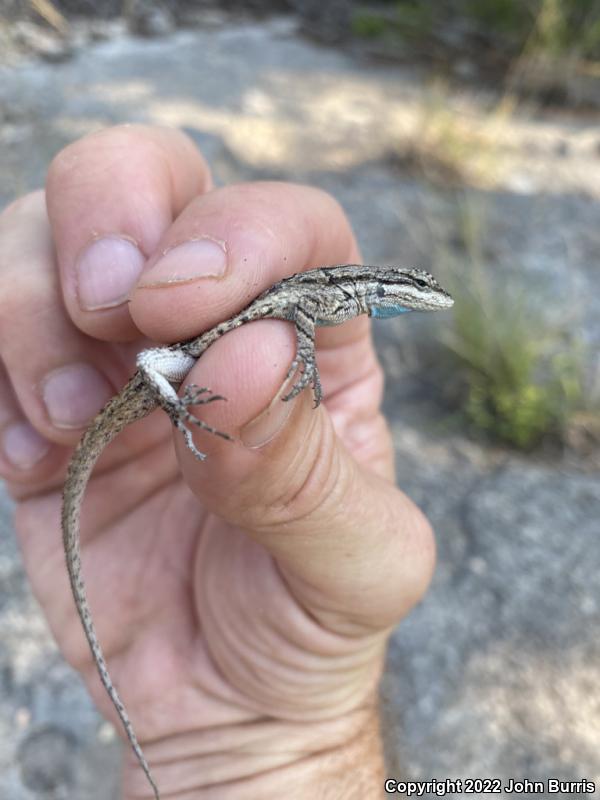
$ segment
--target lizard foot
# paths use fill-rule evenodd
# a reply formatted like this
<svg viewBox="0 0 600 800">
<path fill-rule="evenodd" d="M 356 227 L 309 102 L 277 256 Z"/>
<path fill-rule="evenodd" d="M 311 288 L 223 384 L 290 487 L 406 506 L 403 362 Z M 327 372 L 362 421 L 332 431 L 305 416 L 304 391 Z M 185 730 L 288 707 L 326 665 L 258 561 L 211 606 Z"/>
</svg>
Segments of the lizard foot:
<svg viewBox="0 0 600 800">
<path fill-rule="evenodd" d="M 209 388 L 203 387 L 199 387 L 194 384 L 188 384 L 185 388 L 183 395 L 180 399 L 180 403 L 187 408 L 187 407 L 197 405 L 203 405 L 218 400 L 227 400 L 224 397 L 213 393 Z"/>
<path fill-rule="evenodd" d="M 306 359 L 299 355 L 292 361 L 288 372 L 286 380 L 289 380 L 300 366 L 302 367 L 302 372 L 299 378 L 294 384 L 290 392 L 281 399 L 286 402 L 294 398 L 309 385 L 312 385 L 314 398 L 314 408 L 318 407 L 322 400 L 322 389 L 318 369 L 314 358 Z"/>
<path fill-rule="evenodd" d="M 174 426 L 182 433 L 187 447 L 198 460 L 205 460 L 206 454 L 198 450 L 193 441 L 190 425 L 194 425 L 208 432 L 230 441 L 234 440 L 230 435 L 209 425 L 188 411 L 189 406 L 204 405 L 219 400 L 227 400 L 222 395 L 213 394 L 209 388 L 201 388 L 191 383 L 186 388 L 182 397 L 172 402 L 165 408 Z"/>
</svg>

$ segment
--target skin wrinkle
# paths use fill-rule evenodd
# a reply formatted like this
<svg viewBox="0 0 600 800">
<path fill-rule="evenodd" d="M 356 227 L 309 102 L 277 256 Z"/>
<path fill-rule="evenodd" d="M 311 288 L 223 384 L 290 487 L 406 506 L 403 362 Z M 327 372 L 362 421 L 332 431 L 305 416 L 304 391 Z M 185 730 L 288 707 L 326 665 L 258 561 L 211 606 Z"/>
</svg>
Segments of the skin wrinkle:
<svg viewBox="0 0 600 800">
<path fill-rule="evenodd" d="M 348 431 L 346 435 L 354 457 L 359 459 L 363 459 L 364 463 L 368 463 L 370 470 L 384 481 L 395 487 L 396 483 L 394 450 L 386 443 L 373 441 L 373 437 L 364 434 L 363 427 L 366 428 L 367 419 L 356 425 L 353 432 Z M 376 418 L 368 420 L 371 430 L 380 431 L 382 436 L 387 432 L 387 423 L 383 414 L 379 413 Z"/>
<path fill-rule="evenodd" d="M 344 441 L 353 458 L 364 461 L 378 476 L 395 483 L 395 468 L 393 448 L 387 436 L 387 423 L 380 409 L 380 405 L 384 390 L 384 375 L 378 364 L 374 364 L 373 370 L 362 374 L 356 384 L 352 383 L 341 387 L 327 397 L 328 406 L 337 435 Z M 372 435 L 373 426 L 380 429 L 382 435 L 378 437 Z M 363 384 L 366 390 L 371 389 L 363 392 Z M 367 399 L 362 401 L 364 395 Z"/>
<path fill-rule="evenodd" d="M 357 417 L 354 405 L 351 405 L 353 424 L 368 421 L 372 421 L 373 417 L 379 414 L 379 408 L 384 389 L 384 374 L 377 362 L 373 362 L 351 379 L 338 386 L 334 391 L 327 393 L 326 402 L 329 406 L 341 405 L 340 400 L 349 394 L 351 401 L 354 396 L 366 397 L 372 401 L 368 403 L 361 402 L 357 404 L 362 413 Z M 332 413 L 335 428 L 335 408 Z M 361 388 L 363 384 L 368 391 L 362 392 Z"/>
<path fill-rule="evenodd" d="M 318 410 L 308 416 L 303 442 L 308 441 L 311 449 L 307 450 L 304 444 L 286 467 L 286 474 L 277 483 L 283 485 L 276 495 L 269 494 L 260 507 L 256 508 L 256 500 L 251 486 L 248 502 L 253 508 L 253 519 L 249 520 L 253 528 L 262 533 L 269 534 L 270 530 L 279 528 L 283 519 L 286 524 L 299 523 L 314 514 L 327 498 L 321 490 L 314 492 L 311 487 L 313 483 L 318 483 L 318 473 L 323 472 L 330 477 L 334 464 L 332 460 L 334 456 L 332 448 L 328 451 L 331 437 L 334 433 L 331 425 L 327 419 L 320 421 L 317 417 Z M 304 495 L 315 498 L 314 504 L 298 512 L 294 511 L 294 507 L 304 505 Z M 299 486 L 295 478 L 299 471 L 305 476 Z M 327 451 L 330 462 L 322 464 L 323 453 Z M 322 435 L 318 436 L 312 433 L 319 426 Z M 337 476 L 337 470 L 336 475 L 328 484 L 335 483 Z M 285 427 L 293 424 L 289 417 Z M 271 440 L 274 447 L 278 446 L 277 440 Z"/>
<path fill-rule="evenodd" d="M 346 642 L 366 643 L 369 638 L 373 639 L 372 646 L 374 650 L 380 650 L 382 646 L 382 635 L 374 636 L 369 632 L 365 638 L 365 633 L 350 634 L 342 631 L 324 627 L 322 622 L 315 616 L 307 605 L 297 593 L 292 588 L 277 560 L 272 560 L 272 564 L 278 575 L 282 581 L 286 591 L 295 599 L 298 609 L 310 623 L 326 634 L 328 639 L 332 638 L 339 643 Z M 305 634 L 301 635 L 302 645 L 298 639 L 298 632 L 294 639 L 291 634 L 297 630 L 297 622 L 292 626 L 286 625 L 276 628 L 277 637 L 296 649 L 306 648 Z M 335 663 L 332 667 L 333 671 L 339 671 L 348 668 L 342 665 L 344 658 L 349 657 L 355 666 L 361 664 L 361 658 L 357 663 L 354 651 L 345 655 L 337 654 Z M 325 657 L 333 652 L 330 645 L 327 649 L 316 649 L 312 651 L 318 658 Z M 288 663 L 288 666 L 293 666 L 294 662 L 282 662 L 279 658 L 280 663 Z M 240 629 L 241 633 L 246 632 L 243 624 Z M 278 654 L 282 652 L 278 646 L 275 650 Z M 219 614 L 214 614 L 216 620 Z M 234 634 L 236 644 L 238 640 Z M 268 640 L 266 646 L 270 646 Z M 369 659 L 365 655 L 365 661 Z"/>
<path fill-rule="evenodd" d="M 235 701 L 224 691 L 219 691 L 218 686 L 227 686 L 227 679 L 212 651 L 206 639 L 204 648 L 205 656 L 214 677 L 210 682 L 205 679 L 193 679 L 193 672 L 191 672 L 192 684 L 195 689 L 209 700 L 234 705 L 238 708 L 242 707 L 239 701 Z M 197 621 L 196 634 L 196 639 L 199 638 L 204 629 L 202 622 L 202 616 L 197 612 L 197 603 L 192 603 L 194 620 Z M 211 723 L 211 730 L 218 726 L 218 723 Z M 223 721 L 222 726 L 230 725 L 233 723 Z M 192 585 L 192 595 L 194 595 L 194 589 Z M 199 730 L 205 731 L 206 727 Z M 183 735 L 181 731 L 177 735 Z M 238 720 L 235 725 L 240 724 Z"/>
<path fill-rule="evenodd" d="M 335 719 L 340 712 L 339 707 L 336 711 L 332 709 L 325 718 L 320 715 L 317 716 L 317 719 L 323 720 L 324 719 Z M 250 654 L 250 660 L 246 667 L 246 671 L 249 667 L 252 671 L 256 660 L 252 658 L 252 654 Z M 264 671 L 260 671 L 257 673 L 255 673 L 259 679 L 261 684 L 264 684 Z M 349 689 L 350 697 L 354 697 L 355 693 L 353 689 Z M 337 671 L 343 670 L 348 668 L 340 665 L 336 670 Z M 328 698 L 330 695 L 330 693 L 325 687 L 323 690 Z M 297 671 L 298 665 L 294 663 L 294 671 Z M 268 715 L 263 717 L 267 719 L 275 718 Z M 287 718 L 292 721 L 296 718 L 293 714 L 292 717 Z M 354 712 L 356 709 L 353 705 L 350 713 Z M 246 652 L 245 648 L 242 652 L 243 656 Z M 284 716 L 280 718 L 285 721 L 286 717 Z M 236 636 L 236 632 L 233 630 L 234 637 Z M 319 701 L 318 705 L 321 706 L 321 701 Z M 359 661 L 359 666 L 363 667 L 362 666 Z M 231 679 L 232 676 L 227 676 Z M 346 704 L 349 701 L 345 701 Z M 338 703 L 339 706 L 339 700 Z"/>
<path fill-rule="evenodd" d="M 254 753 L 264 751 L 263 743 L 271 741 L 275 735 L 280 740 L 280 733 L 288 727 L 288 722 L 265 715 L 259 718 L 237 723 L 234 727 L 230 722 L 213 726 L 210 731 L 205 728 L 192 728 L 187 732 L 168 737 L 172 740 L 180 739 L 189 741 L 193 739 L 194 751 L 189 755 L 183 755 L 176 760 L 189 761 L 198 757 L 236 753 L 250 755 Z M 330 739 L 332 735 L 338 735 L 335 731 L 345 724 L 345 719 L 337 716 L 321 720 L 322 726 L 317 732 L 313 730 L 311 721 L 294 721 L 290 736 L 295 739 L 299 738 L 305 729 L 312 739 L 315 732 L 323 738 L 323 729 L 326 725 L 334 730 L 334 734 L 327 734 Z M 362 711 L 378 707 L 373 697 L 360 704 L 344 717 L 357 728 L 362 722 Z M 278 751 L 282 752 L 280 741 Z M 173 762 L 169 759 L 163 763 Z"/>
<path fill-rule="evenodd" d="M 202 603 L 197 589 L 193 592 L 194 600 L 193 604 L 198 622 L 198 629 L 201 630 L 205 629 L 207 620 L 215 627 L 219 627 L 220 613 L 213 613 L 214 607 L 219 605 L 220 600 L 215 604 L 212 600 L 213 594 L 210 589 L 210 584 L 202 585 Z M 209 660 L 212 669 L 219 679 L 220 685 L 227 685 L 228 681 L 225 673 L 219 660 L 215 655 L 214 648 L 211 647 L 212 639 L 210 636 L 205 636 L 205 648 L 206 656 Z M 209 691 L 201 680 L 196 683 L 205 693 Z M 213 697 L 222 699 L 222 696 L 214 692 Z M 219 639 L 215 637 L 215 641 L 220 645 L 221 643 Z M 221 635 L 226 628 L 221 627 Z M 197 546 L 202 547 L 202 542 L 199 542 Z M 195 586 L 195 581 L 192 579 L 192 585 Z M 197 566 L 194 570 L 194 576 L 196 573 Z M 239 691 L 235 686 L 236 692 Z"/>
<path fill-rule="evenodd" d="M 278 560 L 271 556 L 270 561 L 272 567 L 280 581 L 283 588 L 295 602 L 295 610 L 319 633 L 325 634 L 329 643 L 329 647 L 315 648 L 311 651 L 317 656 L 325 657 L 332 654 L 331 639 L 335 640 L 336 646 L 339 641 L 347 639 L 347 635 L 335 630 L 325 629 L 313 613 L 307 603 L 303 602 L 291 586 L 287 576 Z M 295 640 L 291 638 L 292 630 L 297 631 L 299 623 L 295 623 L 293 627 L 286 623 L 274 629 L 278 635 L 287 643 L 298 649 L 305 648 L 310 645 L 306 642 L 307 633 L 302 633 L 302 643 L 298 643 L 298 633 Z"/>
<path fill-rule="evenodd" d="M 234 700 L 224 692 L 198 681 L 196 685 L 201 693 L 209 698 L 222 703 L 224 702 L 238 710 L 238 717 L 242 716 L 247 717 L 244 724 L 254 724 L 262 719 L 270 719 L 267 714 L 257 709 L 253 709 L 249 703 L 245 700 L 243 690 L 235 683 L 231 681 L 231 675 L 225 671 L 219 659 L 215 657 L 214 648 L 210 648 L 207 639 L 206 654 L 210 667 L 218 681 L 211 681 L 221 686 L 225 686 L 229 685 L 235 692 L 238 697 Z M 240 724 L 239 719 L 235 725 Z"/>
<path fill-rule="evenodd" d="M 310 751 L 307 752 L 291 762 L 283 765 L 279 764 L 272 767 L 267 767 L 257 772 L 253 769 L 250 773 L 251 765 L 247 767 L 245 772 L 237 778 L 230 780 L 222 780 L 219 776 L 215 776 L 215 781 L 202 781 L 189 786 L 182 790 L 186 794 L 181 794 L 181 792 L 171 793 L 171 798 L 184 797 L 188 797 L 188 793 L 191 792 L 190 798 L 194 797 L 193 792 L 209 790 L 216 787 L 220 792 L 229 787 L 234 788 L 244 781 L 249 777 L 257 779 L 276 774 L 283 766 L 287 768 L 298 764 L 305 760 Z"/>
<path fill-rule="evenodd" d="M 323 627 L 320 622 L 316 613 L 312 611 L 307 602 L 302 602 L 290 584 L 289 577 L 281 564 L 275 560 L 276 568 L 289 594 L 296 602 L 298 607 L 308 620 L 318 628 L 322 629 Z M 329 631 L 329 633 L 336 633 L 333 631 Z"/>
<path fill-rule="evenodd" d="M 295 600 L 298 606 L 304 613 L 308 619 L 329 636 L 336 637 L 343 641 L 359 641 L 364 644 L 366 640 L 370 637 L 377 641 L 382 630 L 384 638 L 388 632 L 387 628 L 372 627 L 365 626 L 362 622 L 359 628 L 353 631 L 327 624 L 327 618 L 332 616 L 331 609 L 319 608 L 314 590 L 316 587 L 300 576 L 293 576 L 294 583 L 306 587 L 311 593 L 310 602 L 302 597 L 302 594 L 306 595 L 307 591 L 301 592 L 295 590 L 284 567 L 278 565 L 282 578 L 291 595 Z M 319 609 L 323 614 L 319 617 Z M 389 625 L 389 631 L 394 626 Z"/>
<path fill-rule="evenodd" d="M 187 763 L 192 763 L 200 758 L 224 756 L 231 757 L 235 756 L 239 759 L 244 756 L 252 756 L 261 755 L 268 751 L 266 747 L 262 748 L 257 747 L 257 741 L 255 739 L 250 743 L 241 743 L 219 749 L 211 750 L 202 749 L 200 753 L 191 753 L 188 755 L 179 755 L 175 758 L 164 759 L 155 761 L 157 765 L 164 766 L 171 764 L 175 764 L 179 765 Z M 257 726 L 263 723 L 272 721 L 269 717 L 255 719 L 243 724 L 250 726 Z M 263 737 L 264 741 L 269 741 L 268 737 Z M 231 727 L 229 724 L 222 727 Z M 193 734 L 194 730 L 188 733 Z"/>
<path fill-rule="evenodd" d="M 301 756 L 290 763 L 269 768 L 265 768 L 259 772 L 252 775 L 252 784 L 272 775 L 276 781 L 275 786 L 287 786 L 286 797 L 299 797 L 292 787 L 296 786 L 297 781 L 290 776 L 286 779 L 275 777 L 282 774 L 287 774 L 304 766 L 310 767 L 310 773 L 315 772 L 314 756 L 317 755 L 319 763 L 317 767 L 322 774 L 323 768 L 322 762 L 329 763 L 336 766 L 336 774 L 338 778 L 336 782 L 337 789 L 341 790 L 343 784 L 351 774 L 352 787 L 356 785 L 357 777 L 357 765 L 355 756 L 351 761 L 346 757 L 348 761 L 347 768 L 338 773 L 339 766 L 334 763 L 346 753 L 351 752 L 367 737 L 373 741 L 379 748 L 379 740 L 374 734 L 378 728 L 375 717 L 375 704 L 365 707 L 366 712 L 372 710 L 365 723 L 353 725 L 355 733 L 344 741 L 325 748 L 321 751 L 309 748 Z M 222 797 L 224 792 L 229 788 L 235 789 L 235 793 L 229 796 L 233 797 L 238 796 L 244 787 L 244 777 L 210 783 L 203 782 L 195 784 L 194 791 L 216 788 L 219 792 L 218 797 Z M 249 795 L 244 792 L 244 797 L 255 797 L 257 794 Z M 192 800 L 193 795 L 184 795 Z M 269 798 L 276 795 L 269 794 Z"/>
<path fill-rule="evenodd" d="M 414 585 L 407 581 L 405 586 L 411 589 L 411 593 L 405 594 L 405 602 L 409 609 L 419 598 L 430 581 L 435 553 L 428 549 L 435 546 L 430 526 L 415 506 L 411 505 L 404 509 L 403 518 L 398 519 L 398 505 L 385 502 L 379 504 L 380 520 L 379 530 L 402 531 L 402 536 L 393 536 L 404 544 L 402 550 L 398 555 L 398 564 L 414 562 L 415 556 L 413 552 L 414 542 L 426 542 L 428 546 L 424 548 L 420 557 L 429 562 L 429 567 L 424 578 Z M 380 621 L 375 628 L 363 619 L 350 613 L 342 600 L 342 609 L 336 609 L 329 600 L 328 607 L 323 607 L 323 615 L 318 615 L 319 603 L 318 599 L 323 590 L 317 588 L 316 594 L 311 592 L 309 601 L 320 624 L 326 630 L 333 630 L 337 633 L 345 633 L 348 629 L 340 628 L 341 624 L 349 626 L 350 637 L 356 630 L 358 636 L 368 634 L 393 624 L 394 618 L 387 625 L 383 623 L 384 608 L 380 610 L 378 617 Z M 353 476 L 358 486 L 368 485 L 384 480 L 392 491 L 394 487 L 390 482 L 369 473 L 363 467 L 361 480 L 357 471 Z M 311 590 L 313 585 L 305 581 L 304 576 L 292 573 L 291 580 Z M 350 496 L 354 496 L 356 492 L 349 490 Z M 294 591 L 294 595 L 298 600 L 298 594 Z M 281 567 L 285 571 L 285 564 Z"/>
<path fill-rule="evenodd" d="M 309 650 L 314 659 L 314 666 L 321 675 L 332 676 L 340 676 L 360 678 L 366 672 L 379 674 L 385 635 L 380 633 L 353 636 L 346 633 L 327 629 L 317 620 L 313 622 L 308 611 L 305 615 L 316 628 L 318 634 L 324 634 L 329 641 L 329 647 L 319 649 L 315 647 Z M 330 706 L 333 695 L 331 686 L 324 686 L 320 689 L 312 688 L 311 695 L 318 699 L 318 703 L 312 710 L 311 718 L 315 718 L 315 711 L 325 709 L 324 713 L 328 718 L 331 712 Z M 278 640 L 282 639 L 290 648 L 290 656 L 295 655 L 295 651 L 307 650 L 303 636 L 300 642 L 298 633 L 294 639 L 282 628 L 276 630 Z M 297 662 L 295 658 L 283 659 L 283 650 L 278 650 L 277 664 L 294 675 L 298 675 Z M 347 690 L 350 694 L 346 704 L 356 693 L 356 680 L 348 683 Z M 336 706 L 340 705 L 340 694 L 337 688 Z M 261 682 L 263 673 L 259 670 L 257 676 Z M 320 712 L 318 718 L 323 718 Z M 303 694 L 304 702 L 307 697 Z M 339 651 L 341 645 L 344 649 Z M 375 656 L 375 668 L 373 660 Z"/>
<path fill-rule="evenodd" d="M 154 745 L 161 744 L 166 740 L 186 739 L 196 731 L 203 736 L 213 736 L 220 728 L 227 729 L 236 728 L 255 724 L 256 720 L 260 721 L 260 717 L 255 714 L 252 718 L 245 719 L 241 718 L 242 713 L 249 717 L 253 710 L 243 708 L 240 699 L 234 700 L 223 692 L 219 691 L 211 686 L 212 683 L 223 685 L 227 684 L 226 678 L 208 652 L 207 657 L 210 663 L 210 668 L 218 680 L 209 682 L 199 681 L 191 685 L 197 694 L 202 694 L 202 703 L 213 701 L 227 704 L 238 712 L 233 721 L 211 722 L 210 728 L 204 726 L 200 727 L 192 726 L 186 729 L 177 729 L 176 733 L 163 735 L 152 739 L 145 738 L 146 745 Z M 198 755 L 197 751 L 195 754 L 182 758 L 180 753 L 176 758 L 168 757 L 163 760 L 153 758 L 156 764 L 177 763 L 181 760 L 190 760 Z M 138 764 L 132 751 L 126 754 L 132 758 L 132 763 Z M 201 755 L 205 755 L 206 751 L 202 750 Z M 263 717 L 268 720 L 267 715 Z M 177 724 L 176 720 L 173 724 Z"/>
<path fill-rule="evenodd" d="M 239 657 L 238 638 L 234 629 L 230 630 L 229 618 L 224 617 L 224 612 L 221 608 L 220 592 L 212 590 L 212 582 L 204 585 L 202 597 L 203 601 L 200 617 L 204 627 L 208 623 L 215 630 L 219 630 L 219 636 L 206 636 L 207 652 L 211 658 L 211 662 L 221 678 L 223 684 L 229 684 L 234 687 L 236 692 L 241 692 L 237 682 L 232 679 L 231 670 L 225 670 L 226 663 L 217 650 L 226 650 L 228 646 L 223 647 L 223 643 L 229 640 L 234 646 L 233 648 Z M 210 647 L 213 640 L 216 646 Z M 230 658 L 228 664 L 232 663 Z"/>
<path fill-rule="evenodd" d="M 243 735 L 250 733 L 255 729 L 260 732 L 259 725 L 272 721 L 266 716 L 261 719 L 238 722 L 234 725 L 230 722 L 215 723 L 209 728 L 197 726 L 191 727 L 185 731 L 180 731 L 170 736 L 163 738 L 175 742 L 181 739 L 181 744 L 177 744 L 179 750 L 176 759 L 168 755 L 168 747 L 163 749 L 162 759 L 155 763 L 159 764 L 176 763 L 190 761 L 201 757 L 239 751 L 243 753 L 243 748 L 246 744 L 246 740 L 240 743 L 229 741 L 229 734 L 233 731 L 239 737 L 241 731 Z M 193 739 L 194 749 L 187 754 L 181 751 L 181 746 Z M 226 748 L 222 747 L 221 740 L 226 740 Z M 132 763 L 137 763 L 133 758 L 133 754 L 126 754 L 132 757 Z M 150 744 L 157 744 L 156 740 Z"/>
<path fill-rule="evenodd" d="M 281 668 L 292 675 L 298 675 L 297 656 L 302 651 L 305 637 L 298 629 L 298 622 L 292 621 L 288 628 L 281 627 L 263 631 L 261 637 L 251 642 L 256 651 L 256 643 L 261 645 L 260 649 L 261 655 L 268 662 L 274 650 L 276 653 L 276 661 L 273 665 L 279 673 Z M 246 665 L 246 669 L 251 672 L 259 685 L 264 685 L 264 666 L 255 666 L 255 659 L 251 659 Z M 323 655 L 314 649 L 310 652 L 320 661 L 320 668 L 322 671 L 324 659 L 331 653 Z M 301 607 L 305 618 L 310 618 L 306 611 Z M 252 657 L 252 648 L 248 647 L 247 651 Z M 288 585 L 284 583 L 285 589 L 289 591 Z M 276 648 L 273 647 L 273 642 L 276 642 Z"/>
<path fill-rule="evenodd" d="M 331 425 L 326 424 L 321 436 L 317 437 L 318 446 L 312 455 L 310 467 L 305 470 L 305 474 L 301 484 L 295 487 L 291 484 L 292 493 L 284 492 L 277 505 L 273 503 L 276 512 L 284 513 L 286 522 L 298 525 L 316 515 L 320 509 L 329 508 L 335 496 L 345 497 L 345 484 L 341 481 L 348 474 L 342 467 L 342 463 L 337 449 L 330 446 L 328 441 L 334 434 Z M 325 479 L 320 489 L 314 489 Z M 313 500 L 309 504 L 306 500 Z"/>
<path fill-rule="evenodd" d="M 242 624 L 231 629 L 231 634 L 230 639 L 236 647 L 238 662 L 241 653 L 244 659 L 245 671 L 249 670 L 254 672 L 253 660 L 252 655 L 254 651 L 253 647 L 246 644 L 241 652 L 237 646 L 240 641 L 240 632 L 243 636 L 246 630 L 246 626 Z M 230 627 L 227 623 L 227 617 L 223 617 L 223 611 L 220 605 L 220 599 L 214 605 L 217 610 L 213 615 L 212 611 L 213 605 L 210 601 L 211 596 L 210 587 L 208 587 L 208 593 L 205 598 L 210 602 L 203 604 L 204 613 L 209 612 L 214 621 L 215 625 L 219 626 L 222 634 L 228 632 Z M 262 667 L 255 675 L 259 680 L 260 685 L 264 683 L 264 672 Z M 227 677 L 231 680 L 232 676 L 228 670 Z M 281 652 L 280 648 L 276 648 L 278 653 Z M 249 639 L 250 643 L 255 640 Z M 217 657 L 216 662 L 220 661 Z M 250 655 L 246 656 L 247 652 Z"/>
</svg>

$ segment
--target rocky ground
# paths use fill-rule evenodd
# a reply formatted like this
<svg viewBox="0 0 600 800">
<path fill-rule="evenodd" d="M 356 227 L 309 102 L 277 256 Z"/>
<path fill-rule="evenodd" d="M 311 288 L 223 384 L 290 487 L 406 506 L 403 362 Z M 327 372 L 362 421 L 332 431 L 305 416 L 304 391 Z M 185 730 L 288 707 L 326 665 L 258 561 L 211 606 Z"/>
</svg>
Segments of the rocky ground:
<svg viewBox="0 0 600 800">
<path fill-rule="evenodd" d="M 485 264 L 499 276 L 524 275 L 532 293 L 544 290 L 549 314 L 578 327 L 593 350 L 599 345 L 600 134 L 591 117 L 529 108 L 489 113 L 495 98 L 483 91 L 439 95 L 421 72 L 406 66 L 371 63 L 302 39 L 292 16 L 242 23 L 214 17 L 211 26 L 147 39 L 130 38 L 117 20 L 107 28 L 108 38 L 81 36 L 58 60 L 37 59 L 15 49 L 0 73 L 0 204 L 42 183 L 49 160 L 66 142 L 102 126 L 123 122 L 145 122 L 181 126 L 200 144 L 221 183 L 270 177 L 311 182 L 333 193 L 348 210 L 368 262 L 408 262 L 436 269 L 440 252 L 465 258 L 458 207 L 466 201 L 481 214 Z M 388 379 L 385 407 L 393 429 L 400 486 L 424 508 L 436 528 L 440 562 L 428 597 L 397 630 L 390 648 L 382 695 L 390 775 L 418 778 L 477 777 L 591 779 L 600 792 L 600 488 L 593 460 L 563 455 L 525 457 L 477 443 L 452 427 L 435 397 L 439 387 L 422 373 L 421 343 L 437 333 L 427 321 L 409 318 L 383 324 L 376 332 Z M 106 800 L 115 796 L 118 743 L 111 728 L 97 717 L 79 679 L 60 661 L 26 585 L 10 525 L 10 503 L 5 498 L 0 509 L 0 796 L 15 800 L 45 798 Z M 450 183 L 467 182 L 471 188 L 435 187 L 423 177 L 448 167 L 448 155 L 434 128 L 453 109 L 452 135 L 467 151 L 454 161 Z"/>
</svg>

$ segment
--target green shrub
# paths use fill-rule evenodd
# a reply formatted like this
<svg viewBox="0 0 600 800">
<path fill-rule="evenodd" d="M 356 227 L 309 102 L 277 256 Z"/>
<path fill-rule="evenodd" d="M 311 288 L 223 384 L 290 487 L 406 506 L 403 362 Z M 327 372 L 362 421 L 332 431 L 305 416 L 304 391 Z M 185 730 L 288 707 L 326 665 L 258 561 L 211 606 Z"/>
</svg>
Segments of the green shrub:
<svg viewBox="0 0 600 800">
<path fill-rule="evenodd" d="M 446 41 L 438 34 L 449 24 L 468 38 L 468 31 L 476 32 L 475 43 L 484 33 L 488 48 L 490 41 L 498 54 L 512 58 L 520 54 L 535 52 L 557 57 L 574 53 L 586 58 L 600 58 L 600 2 L 596 0 L 397 0 L 372 6 L 367 3 L 353 12 L 353 31 L 360 36 L 413 41 L 421 45 L 431 40 Z"/>
<path fill-rule="evenodd" d="M 386 28 L 386 21 L 378 15 L 364 11 L 359 11 L 354 13 L 352 20 L 352 30 L 354 34 L 366 38 L 373 38 L 381 36 L 384 32 Z"/>
<path fill-rule="evenodd" d="M 540 290 L 533 295 L 517 277 L 500 280 L 486 272 L 480 263 L 476 227 L 466 222 L 467 259 L 465 267 L 450 269 L 448 261 L 439 269 L 455 300 L 453 323 L 441 336 L 446 355 L 445 361 L 458 384 L 461 408 L 470 424 L 489 435 L 520 449 L 531 449 L 545 438 L 562 438 L 573 415 L 590 407 L 586 399 L 584 382 L 585 364 L 584 352 L 573 331 L 547 320 L 540 311 Z"/>
</svg>

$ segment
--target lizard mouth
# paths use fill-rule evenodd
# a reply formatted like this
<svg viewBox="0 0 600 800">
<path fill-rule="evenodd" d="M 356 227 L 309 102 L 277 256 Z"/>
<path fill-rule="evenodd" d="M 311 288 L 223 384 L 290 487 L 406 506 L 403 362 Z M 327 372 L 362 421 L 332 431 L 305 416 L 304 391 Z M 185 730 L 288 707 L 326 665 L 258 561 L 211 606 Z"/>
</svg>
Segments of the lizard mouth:
<svg viewBox="0 0 600 800">
<path fill-rule="evenodd" d="M 445 309 L 451 308 L 454 304 L 454 299 L 450 295 L 446 294 L 443 296 L 438 298 L 438 301 L 434 307 L 434 308 Z"/>
</svg>

